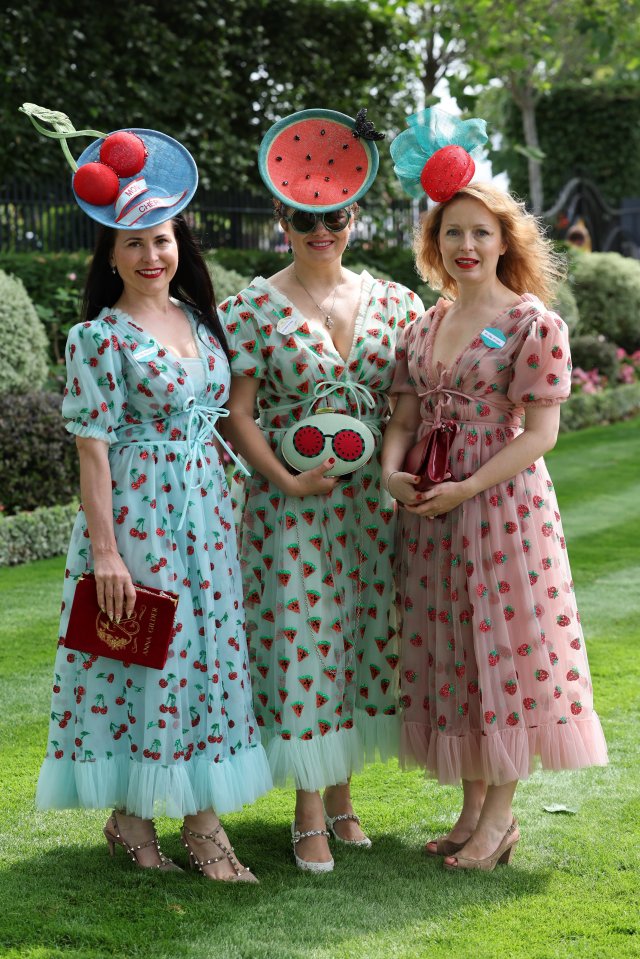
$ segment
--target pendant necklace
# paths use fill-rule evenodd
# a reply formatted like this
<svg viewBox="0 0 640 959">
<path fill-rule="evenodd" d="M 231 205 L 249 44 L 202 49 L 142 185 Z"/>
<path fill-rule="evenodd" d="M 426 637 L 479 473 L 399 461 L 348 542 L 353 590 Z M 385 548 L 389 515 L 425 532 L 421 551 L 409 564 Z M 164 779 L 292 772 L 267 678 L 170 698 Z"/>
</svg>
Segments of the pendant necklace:
<svg viewBox="0 0 640 959">
<path fill-rule="evenodd" d="M 330 310 L 327 312 L 311 295 L 298 276 L 298 275 L 294 267 L 293 273 L 296 279 L 309 298 L 314 304 L 323 317 L 323 321 L 328 330 L 334 326 L 334 321 L 332 317 L 338 290 L 343 281 L 343 276 L 341 272 L 339 281 L 333 292 L 333 297 Z"/>
</svg>

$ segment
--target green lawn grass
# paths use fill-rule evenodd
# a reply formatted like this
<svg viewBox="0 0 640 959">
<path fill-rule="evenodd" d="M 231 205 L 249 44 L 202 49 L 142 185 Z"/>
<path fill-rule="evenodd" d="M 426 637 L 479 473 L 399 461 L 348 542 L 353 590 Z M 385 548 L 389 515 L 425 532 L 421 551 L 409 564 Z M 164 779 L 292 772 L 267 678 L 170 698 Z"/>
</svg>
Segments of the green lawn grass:
<svg viewBox="0 0 640 959">
<path fill-rule="evenodd" d="M 0 571 L 1 614 L 0 633 L 0 778 L 3 811 L 0 856 L 0 954 L 8 959 L 101 959 L 109 956 L 172 959 L 494 959 L 592 959 L 640 956 L 638 913 L 640 780 L 636 734 L 640 701 L 637 679 L 640 608 L 640 470 L 640 420 L 564 435 L 548 459 L 558 492 L 590 657 L 598 710 L 609 742 L 611 766 L 577 773 L 536 774 L 519 788 L 515 802 L 523 836 L 512 866 L 487 874 L 450 875 L 420 852 L 424 841 L 448 828 L 461 799 L 457 789 L 439 787 L 416 772 L 401 774 L 396 764 L 372 766 L 353 783 L 357 807 L 375 844 L 370 852 L 336 849 L 336 871 L 317 878 L 295 871 L 287 837 L 293 796 L 278 790 L 225 821 L 239 854 L 261 878 L 260 886 L 210 884 L 195 874 L 161 875 L 138 871 L 122 856 L 110 861 L 101 832 L 105 813 L 84 811 L 37 813 L 33 802 L 34 786 L 44 750 L 63 561 L 58 559 Z M 175 823 L 165 819 L 157 823 L 166 853 L 184 862 Z M 576 814 L 544 812 L 550 803 L 569 806 Z"/>
</svg>

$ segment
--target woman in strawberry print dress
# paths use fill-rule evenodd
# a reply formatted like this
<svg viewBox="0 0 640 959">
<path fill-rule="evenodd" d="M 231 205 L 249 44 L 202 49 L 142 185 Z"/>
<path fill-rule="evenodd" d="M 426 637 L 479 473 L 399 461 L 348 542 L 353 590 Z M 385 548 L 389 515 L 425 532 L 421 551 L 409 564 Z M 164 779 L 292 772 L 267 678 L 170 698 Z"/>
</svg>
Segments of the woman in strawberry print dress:
<svg viewBox="0 0 640 959">
<path fill-rule="evenodd" d="M 216 444 L 218 418 L 224 416 L 230 381 L 226 342 L 216 314 L 210 277 L 182 215 L 153 227 L 129 230 L 102 229 L 87 282 L 82 320 L 69 334 L 66 357 L 68 378 L 63 407 L 68 430 L 76 435 L 81 467 L 81 508 L 73 530 L 67 561 L 47 753 L 38 782 L 37 801 L 40 808 L 116 807 L 104 830 L 111 852 L 119 843 L 141 868 L 178 869 L 159 850 L 152 820 L 156 812 L 185 819 L 182 836 L 192 864 L 211 879 L 256 881 L 238 861 L 216 816 L 252 802 L 271 787 L 270 772 L 253 713 L 236 538 L 229 492 Z M 180 595 L 167 664 L 161 671 L 67 649 L 62 645 L 78 578 L 93 569 L 100 605 L 114 622 L 131 614 L 135 600 L 134 583 L 171 590 Z"/>
<path fill-rule="evenodd" d="M 293 780 L 297 790 L 295 832 L 324 832 L 323 806 L 318 791 L 323 788 L 326 820 L 353 815 L 348 780 L 367 760 L 397 755 L 397 641 L 392 608 L 391 563 L 394 535 L 394 502 L 380 486 L 379 449 L 366 465 L 343 477 L 325 477 L 332 463 L 329 452 L 322 465 L 294 476 L 283 461 L 280 446 L 285 430 L 321 405 L 362 419 L 380 436 L 387 415 L 397 333 L 415 318 L 422 305 L 413 293 L 399 285 L 352 273 L 340 264 L 350 229 L 332 235 L 320 221 L 311 233 L 296 234 L 283 219 L 296 261 L 268 280 L 260 277 L 220 307 L 231 352 L 232 381 L 228 435 L 253 469 L 249 480 L 236 472 L 232 491 L 239 502 L 239 529 L 255 706 L 276 785 Z M 333 865 L 325 835 L 313 835 L 297 843 L 298 865 Z M 362 845 L 368 842 L 355 817 L 331 823 L 337 838 Z M 296 277 L 321 301 L 333 302 L 331 332 Z M 259 423 L 254 422 L 254 402 L 258 401 Z"/>
<path fill-rule="evenodd" d="M 406 764 L 418 763 L 443 784 L 463 783 L 463 808 L 450 834 L 426 845 L 427 854 L 444 856 L 445 867 L 492 869 L 498 861 L 508 862 L 520 835 L 511 804 L 518 780 L 528 776 L 536 756 L 547 769 L 573 769 L 607 763 L 606 745 L 592 701 L 592 688 L 556 496 L 542 456 L 556 444 L 561 403 L 569 395 L 571 366 L 566 324 L 543 305 L 558 267 L 533 217 L 509 195 L 489 185 L 474 182 L 426 213 L 416 243 L 417 265 L 424 278 L 448 295 L 400 335 L 393 388 L 398 401 L 384 439 L 383 481 L 401 505 L 396 568 L 402 633 L 401 688 L 404 710 L 402 757 Z M 418 478 L 402 469 L 408 448 L 443 420 L 452 422 L 456 431 L 448 465 L 453 479 L 420 493 L 414 488 Z"/>
</svg>

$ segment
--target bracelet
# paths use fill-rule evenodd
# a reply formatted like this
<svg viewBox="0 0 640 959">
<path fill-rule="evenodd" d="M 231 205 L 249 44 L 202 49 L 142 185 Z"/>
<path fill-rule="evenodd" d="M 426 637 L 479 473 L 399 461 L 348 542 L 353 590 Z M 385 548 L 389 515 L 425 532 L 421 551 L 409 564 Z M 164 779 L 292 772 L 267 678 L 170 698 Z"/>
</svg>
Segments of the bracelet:
<svg viewBox="0 0 640 959">
<path fill-rule="evenodd" d="M 386 491 L 391 495 L 389 487 L 392 476 L 397 474 L 398 473 L 402 471 L 400 470 L 395 470 L 390 473 L 387 478 Z"/>
</svg>

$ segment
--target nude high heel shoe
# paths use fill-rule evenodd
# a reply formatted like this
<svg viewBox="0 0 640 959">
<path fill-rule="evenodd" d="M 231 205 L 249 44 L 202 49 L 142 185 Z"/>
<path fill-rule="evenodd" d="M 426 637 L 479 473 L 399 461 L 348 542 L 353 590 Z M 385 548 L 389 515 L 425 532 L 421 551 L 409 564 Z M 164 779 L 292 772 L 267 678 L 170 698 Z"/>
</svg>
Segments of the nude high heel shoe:
<svg viewBox="0 0 640 959">
<path fill-rule="evenodd" d="M 465 869 L 473 869 L 485 871 L 493 871 L 497 864 L 508 865 L 520 839 L 517 820 L 514 818 L 502 841 L 493 854 L 483 859 L 477 860 L 458 855 L 455 856 L 455 865 L 445 862 L 443 864 L 445 869 L 453 872 Z"/>
<path fill-rule="evenodd" d="M 222 829 L 222 824 L 218 824 L 211 833 L 205 834 L 197 833 L 183 824 L 182 841 L 189 854 L 189 863 L 190 867 L 197 870 L 206 877 L 215 881 L 228 882 L 241 882 L 258 883 L 258 880 L 248 867 L 243 867 L 238 860 L 232 846 L 228 846 L 218 837 Z M 221 855 L 206 859 L 201 859 L 197 856 L 189 842 L 188 837 L 207 840 L 213 843 Z M 234 875 L 218 878 L 204 873 L 204 867 L 227 859 L 234 871 Z"/>
<path fill-rule="evenodd" d="M 175 871 L 184 871 L 162 853 L 153 823 L 153 838 L 143 843 L 133 846 L 121 835 L 115 809 L 103 829 L 103 833 L 108 844 L 110 856 L 114 857 L 116 844 L 121 846 L 129 856 L 132 861 L 140 868 L 155 869 L 166 872 Z M 151 846 L 155 847 L 160 860 L 158 864 L 150 866 L 142 866 L 137 855 L 138 850 Z"/>
</svg>

